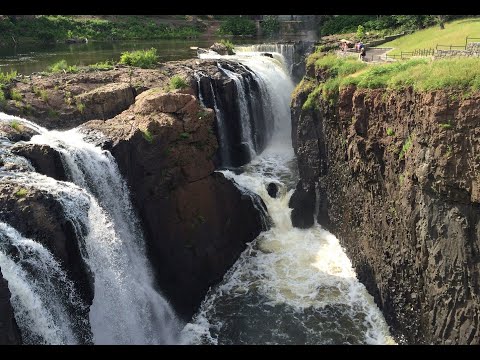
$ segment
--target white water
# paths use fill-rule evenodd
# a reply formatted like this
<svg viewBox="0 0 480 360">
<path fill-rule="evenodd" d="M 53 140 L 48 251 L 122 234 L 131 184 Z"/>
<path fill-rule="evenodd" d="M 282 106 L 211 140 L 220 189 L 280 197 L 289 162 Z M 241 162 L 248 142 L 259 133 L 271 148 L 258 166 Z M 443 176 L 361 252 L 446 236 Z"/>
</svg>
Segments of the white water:
<svg viewBox="0 0 480 360">
<path fill-rule="evenodd" d="M 248 46 L 236 46 L 234 51 L 238 53 L 249 52 L 266 52 L 278 57 L 279 53 L 284 59 L 287 71 L 290 73 L 291 69 L 294 59 L 294 44 L 280 44 L 256 44 Z"/>
<path fill-rule="evenodd" d="M 237 183 L 240 189 L 247 189 L 259 195 L 265 203 L 273 222 L 271 229 L 262 233 L 247 248 L 219 285 L 210 290 L 193 320 L 182 331 L 183 343 L 198 344 L 394 344 L 382 314 L 365 288 L 358 280 L 351 263 L 335 236 L 316 224 L 311 229 L 299 229 L 292 226 L 288 204 L 297 180 L 295 161 L 290 139 L 290 120 L 289 99 L 292 88 L 284 71 L 280 71 L 274 60 L 250 53 L 244 58 L 241 53 L 235 58 L 248 66 L 277 89 L 272 107 L 276 110 L 274 136 L 268 148 L 243 168 L 244 172 L 239 175 L 227 170 L 222 172 Z M 272 182 L 280 186 L 279 195 L 274 199 L 267 194 L 267 185 Z"/>
<path fill-rule="evenodd" d="M 54 195 L 61 203 L 68 218 L 73 222 L 78 233 L 83 235 L 84 244 L 81 248 L 84 259 L 94 274 L 94 297 L 89 316 L 94 344 L 175 344 L 179 328 L 179 324 L 171 307 L 154 287 L 154 280 L 146 257 L 144 240 L 129 198 L 129 192 L 110 153 L 83 141 L 83 136 L 75 129 L 64 132 L 51 131 L 35 126 L 40 133 L 32 138 L 31 142 L 50 145 L 61 153 L 64 165 L 71 179 L 77 186 L 67 182 L 60 182 L 36 173 L 22 173 L 11 175 L 9 181 L 16 182 L 24 186 L 30 186 Z M 27 121 L 19 119 L 26 124 L 34 126 Z"/>
<path fill-rule="evenodd" d="M 16 320 L 22 331 L 23 344 L 79 344 L 91 341 L 87 334 L 88 324 L 80 316 L 82 312 L 86 312 L 87 308 L 82 302 L 75 291 L 73 283 L 68 279 L 66 274 L 50 252 L 39 243 L 23 237 L 20 233 L 6 223 L 0 222 L 0 267 L 4 278 L 8 281 L 11 294 L 11 303 L 14 309 Z"/>
</svg>

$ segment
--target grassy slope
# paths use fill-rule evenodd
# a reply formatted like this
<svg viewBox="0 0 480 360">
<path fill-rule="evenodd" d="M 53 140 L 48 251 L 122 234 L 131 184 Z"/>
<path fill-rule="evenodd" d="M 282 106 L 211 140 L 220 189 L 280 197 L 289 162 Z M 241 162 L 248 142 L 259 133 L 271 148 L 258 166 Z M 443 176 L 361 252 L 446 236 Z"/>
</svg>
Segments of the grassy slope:
<svg viewBox="0 0 480 360">
<path fill-rule="evenodd" d="M 461 90 L 466 96 L 473 91 L 480 91 L 480 58 L 447 58 L 433 61 L 425 58 L 399 61 L 393 63 L 375 64 L 368 65 L 354 58 L 339 58 L 334 54 L 323 55 L 319 53 L 313 53 L 306 62 L 309 64 L 314 64 L 315 68 L 328 73 L 328 79 L 318 85 L 313 79 L 304 78 L 293 93 L 295 94 L 303 89 L 308 91 L 309 95 L 303 106 L 304 109 L 313 108 L 317 103 L 316 99 L 321 96 L 326 100 L 333 102 L 338 94 L 340 88 L 353 84 L 360 88 L 376 88 L 399 89 L 411 86 L 418 91 L 425 91 L 443 89 Z"/>
<path fill-rule="evenodd" d="M 399 38 L 381 45 L 380 47 L 391 47 L 395 48 L 388 54 L 400 54 L 401 51 L 412 51 L 416 49 L 435 48 L 437 44 L 446 45 L 464 45 L 466 36 L 480 37 L 480 18 L 469 18 L 453 21 L 445 24 L 445 29 L 441 30 L 438 26 L 431 27 Z"/>
</svg>

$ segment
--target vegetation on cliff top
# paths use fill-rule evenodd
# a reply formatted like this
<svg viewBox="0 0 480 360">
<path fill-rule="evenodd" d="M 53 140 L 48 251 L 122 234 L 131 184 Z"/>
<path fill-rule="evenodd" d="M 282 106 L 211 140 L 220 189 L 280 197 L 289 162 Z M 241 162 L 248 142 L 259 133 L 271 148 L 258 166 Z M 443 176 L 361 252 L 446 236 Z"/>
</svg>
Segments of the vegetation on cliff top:
<svg viewBox="0 0 480 360">
<path fill-rule="evenodd" d="M 426 91 L 444 89 L 451 89 L 460 90 L 467 94 L 472 91 L 480 91 L 480 58 L 448 58 L 436 60 L 421 58 L 382 64 L 368 65 L 355 58 L 340 58 L 333 54 L 319 55 L 318 53 L 312 55 L 308 62 L 314 66 L 317 73 L 323 73 L 326 80 L 316 85 L 314 89 L 310 91 L 307 100 L 302 108 L 309 109 L 316 105 L 317 96 L 321 94 L 324 99 L 333 102 L 336 98 L 341 88 L 350 85 L 354 85 L 359 88 L 375 88 L 398 89 L 412 86 L 417 91 Z M 302 81 L 297 87 L 293 94 L 298 93 L 305 85 Z"/>
<path fill-rule="evenodd" d="M 192 26 L 182 26 L 176 27 L 154 21 L 153 17 L 132 15 L 126 16 L 101 16 L 95 17 L 58 15 L 16 16 L 0 16 L 0 42 L 12 42 L 12 36 L 17 40 L 32 40 L 44 42 L 52 42 L 69 38 L 85 38 L 97 40 L 153 39 L 189 38 L 196 37 L 200 34 L 199 28 Z"/>
<path fill-rule="evenodd" d="M 256 27 L 255 22 L 245 17 L 235 16 L 229 16 L 224 23 L 222 23 L 218 31 L 220 35 L 253 36 L 256 34 Z"/>
<path fill-rule="evenodd" d="M 469 18 L 453 21 L 445 24 L 445 28 L 441 29 L 437 26 L 430 27 L 399 38 L 381 45 L 381 47 L 391 47 L 395 49 L 388 53 L 391 54 L 398 54 L 402 51 L 412 51 L 416 49 L 435 48 L 437 44 L 450 46 L 448 45 L 460 46 L 465 45 L 465 40 L 467 36 L 475 36 L 480 37 L 480 18 Z"/>
</svg>

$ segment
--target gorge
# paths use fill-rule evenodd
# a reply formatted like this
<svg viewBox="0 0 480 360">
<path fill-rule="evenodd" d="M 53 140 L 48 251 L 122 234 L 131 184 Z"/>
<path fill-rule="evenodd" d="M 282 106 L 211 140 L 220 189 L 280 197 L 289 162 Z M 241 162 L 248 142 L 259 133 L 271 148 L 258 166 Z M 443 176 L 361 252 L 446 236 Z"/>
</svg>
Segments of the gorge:
<svg viewBox="0 0 480 360">
<path fill-rule="evenodd" d="M 303 60 L 313 49 L 311 43 L 238 46 L 235 55 L 221 55 L 211 51 L 200 53 L 198 59 L 162 63 L 152 70 L 118 65 L 112 70 L 20 77 L 9 86 L 21 95 L 21 101 L 9 99 L 0 111 L 0 344 L 317 344 L 478 343 L 478 250 L 480 234 L 478 171 L 478 94 L 464 101 L 439 91 L 425 94 L 408 89 L 392 93 L 347 87 L 334 102 L 321 98 L 313 109 L 303 107 L 312 89 L 294 85 L 302 79 L 319 85 L 329 76 Z M 168 85 L 173 75 L 184 78 L 188 86 L 173 90 Z M 455 130 L 437 126 L 454 118 Z M 389 127 L 395 135 L 384 135 Z"/>
</svg>

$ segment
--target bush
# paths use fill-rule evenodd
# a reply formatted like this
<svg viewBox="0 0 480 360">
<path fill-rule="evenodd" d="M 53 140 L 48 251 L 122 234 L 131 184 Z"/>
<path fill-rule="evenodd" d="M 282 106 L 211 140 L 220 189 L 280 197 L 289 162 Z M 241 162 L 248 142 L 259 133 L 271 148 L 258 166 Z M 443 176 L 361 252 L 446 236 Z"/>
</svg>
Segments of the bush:
<svg viewBox="0 0 480 360">
<path fill-rule="evenodd" d="M 220 42 L 222 44 L 227 48 L 227 51 L 229 55 L 233 55 L 234 53 L 234 47 L 235 47 L 233 43 L 229 40 L 222 39 Z"/>
<path fill-rule="evenodd" d="M 183 78 L 178 75 L 174 75 L 170 80 L 169 86 L 169 90 L 179 89 L 183 89 L 189 87 L 189 85 L 184 78 Z"/>
<path fill-rule="evenodd" d="M 1 72 L 0 73 L 0 88 L 1 88 L 11 82 L 17 76 L 17 72 L 16 71 L 13 71 L 5 73 Z"/>
<path fill-rule="evenodd" d="M 157 63 L 158 55 L 156 54 L 157 50 L 154 48 L 147 50 L 141 50 L 129 52 L 129 51 L 125 52 L 121 54 L 120 63 L 125 65 L 134 66 L 142 68 L 153 68 Z"/>
<path fill-rule="evenodd" d="M 6 102 L 6 101 L 4 93 L 2 89 L 0 89 L 0 105 L 1 107 L 5 106 Z"/>
<path fill-rule="evenodd" d="M 363 40 L 365 36 L 365 30 L 364 26 L 360 25 L 358 25 L 356 33 L 356 37 L 360 40 Z"/>
<path fill-rule="evenodd" d="M 17 101 L 21 101 L 23 99 L 22 94 L 18 91 L 14 89 L 11 89 L 10 91 L 10 95 L 11 99 Z"/>
<path fill-rule="evenodd" d="M 238 16 L 231 16 L 223 23 L 222 23 L 219 29 L 219 33 L 225 35 L 241 35 L 254 36 L 256 33 L 256 26 L 254 22 L 244 17 Z"/>
<path fill-rule="evenodd" d="M 154 142 L 153 141 L 153 134 L 147 129 L 145 130 L 140 130 L 142 131 L 142 135 L 145 140 L 150 143 Z"/>
<path fill-rule="evenodd" d="M 112 70 L 114 67 L 113 61 L 106 61 L 104 62 L 98 62 L 94 64 L 89 65 L 89 68 L 93 70 L 98 70 L 103 71 Z"/>
<path fill-rule="evenodd" d="M 66 60 L 61 60 L 48 67 L 48 71 L 53 73 L 62 72 L 62 71 L 68 73 L 75 73 L 79 71 L 78 67 L 76 65 L 70 66 L 67 64 Z"/>
</svg>

